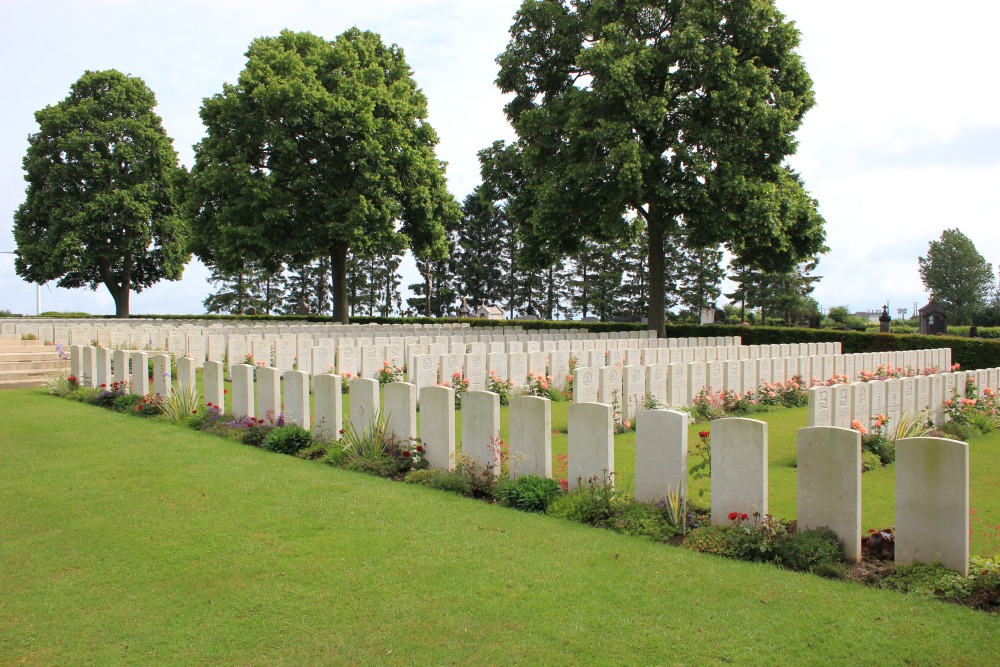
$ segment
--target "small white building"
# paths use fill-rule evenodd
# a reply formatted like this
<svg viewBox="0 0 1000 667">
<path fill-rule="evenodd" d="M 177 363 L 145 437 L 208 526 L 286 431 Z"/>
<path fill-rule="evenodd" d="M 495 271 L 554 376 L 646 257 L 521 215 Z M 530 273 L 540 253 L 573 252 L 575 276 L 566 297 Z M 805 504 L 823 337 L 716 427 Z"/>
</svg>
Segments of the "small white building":
<svg viewBox="0 0 1000 667">
<path fill-rule="evenodd" d="M 475 312 L 475 317 L 480 318 L 494 320 L 506 320 L 503 310 L 499 306 L 493 305 L 480 305 Z"/>
</svg>

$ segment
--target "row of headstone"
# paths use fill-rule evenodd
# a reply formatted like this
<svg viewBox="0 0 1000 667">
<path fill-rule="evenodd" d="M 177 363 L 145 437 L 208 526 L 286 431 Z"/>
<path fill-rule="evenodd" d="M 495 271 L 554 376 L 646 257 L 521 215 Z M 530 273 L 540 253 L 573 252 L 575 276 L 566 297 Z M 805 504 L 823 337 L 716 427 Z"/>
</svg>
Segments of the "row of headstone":
<svg viewBox="0 0 1000 667">
<path fill-rule="evenodd" d="M 915 438 L 896 441 L 896 562 L 939 562 L 966 575 L 968 567 L 968 449 L 966 443 L 934 438 Z M 798 529 L 828 526 L 841 538 L 847 560 L 858 561 L 861 554 L 861 433 L 847 428 L 825 426 L 800 429 L 797 455 Z M 333 440 L 340 437 L 343 416 L 341 377 L 328 374 L 312 378 L 302 370 L 284 373 L 284 397 L 278 369 L 239 364 L 233 368 L 233 412 L 238 416 L 268 418 L 309 428 Z M 764 518 L 768 513 L 768 424 L 758 420 L 731 418 L 712 421 L 712 522 L 724 526 L 733 511 Z M 636 412 L 635 495 L 639 501 L 655 502 L 673 493 L 686 494 L 688 417 L 683 413 L 661 409 Z M 568 412 L 568 484 L 571 489 L 594 480 L 612 482 L 615 463 L 613 406 L 593 402 L 570 405 Z M 551 403 L 545 398 L 524 396 L 511 399 L 509 417 L 511 475 L 551 475 Z M 386 385 L 381 407 L 377 381 L 363 378 L 350 381 L 351 425 L 359 432 L 367 429 L 379 411 L 388 417 L 388 431 L 403 440 L 417 437 L 417 386 L 405 382 Z M 462 453 L 485 470 L 500 473 L 500 398 L 492 392 L 468 391 L 463 398 Z M 430 467 L 452 470 L 456 462 L 455 393 L 450 387 L 428 386 L 419 389 L 421 416 L 419 435 Z M 131 367 L 131 381 L 141 386 L 147 379 L 147 353 L 117 351 L 112 378 Z M 205 401 L 223 410 L 223 364 L 210 360 L 204 370 Z M 170 392 L 170 356 L 154 354 L 154 394 Z M 178 364 L 178 384 L 182 387 L 195 380 L 193 362 Z M 310 415 L 309 380 L 314 382 L 315 416 Z M 99 353 L 97 348 L 73 356 L 82 361 Z M 991 375 L 987 370 L 981 384 L 988 387 Z"/>
<path fill-rule="evenodd" d="M 993 391 L 1000 391 L 1000 368 L 950 372 L 923 376 L 813 387 L 809 391 L 809 425 L 850 427 L 856 420 L 869 429 L 878 414 L 888 417 L 888 427 L 892 428 L 906 415 L 912 416 L 925 410 L 934 423 L 943 423 L 947 417 L 945 401 L 966 398 L 968 382 L 973 382 L 978 396 L 987 388 Z"/>
<path fill-rule="evenodd" d="M 969 561 L 969 479 L 968 444 L 940 438 L 907 438 L 896 441 L 895 520 L 895 561 L 900 564 L 939 562 L 967 577 Z M 797 530 L 827 527 L 835 532 L 843 545 L 845 558 L 852 562 L 860 561 L 862 532 L 861 433 L 851 429 L 825 426 L 799 429 L 797 449 Z M 729 525 L 731 513 L 747 514 L 751 521 L 762 521 L 768 514 L 768 451 L 767 424 L 754 419 L 728 418 L 711 422 L 712 451 L 711 456 L 711 516 L 713 525 Z"/>
</svg>

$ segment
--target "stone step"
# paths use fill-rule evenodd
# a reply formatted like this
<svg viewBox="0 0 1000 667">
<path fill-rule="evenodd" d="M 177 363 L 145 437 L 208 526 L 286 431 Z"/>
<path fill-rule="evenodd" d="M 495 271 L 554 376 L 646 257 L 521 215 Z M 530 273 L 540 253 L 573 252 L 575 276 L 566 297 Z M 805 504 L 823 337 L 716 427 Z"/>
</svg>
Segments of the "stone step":
<svg viewBox="0 0 1000 667">
<path fill-rule="evenodd" d="M 60 360 L 59 354 L 50 350 L 46 350 L 41 352 L 24 352 L 20 351 L 14 352 L 6 352 L 0 351 L 0 362 L 12 362 L 38 360 Z"/>
<path fill-rule="evenodd" d="M 57 371 L 51 371 L 34 369 L 32 370 L 0 370 L 0 386 L 13 389 L 12 385 L 25 386 L 44 386 L 46 375 L 53 374 Z"/>
<path fill-rule="evenodd" d="M 30 349 L 34 350 L 35 349 L 42 350 L 47 349 L 52 350 L 56 349 L 54 345 L 45 345 L 43 341 L 39 341 L 35 340 L 31 341 L 13 340 L 0 340 L 0 351 L 11 350 Z"/>
<path fill-rule="evenodd" d="M 47 372 L 68 371 L 69 367 L 69 361 L 62 361 L 57 358 L 51 359 L 40 359 L 8 360 L 0 355 L 0 371 L 43 371 Z"/>
</svg>

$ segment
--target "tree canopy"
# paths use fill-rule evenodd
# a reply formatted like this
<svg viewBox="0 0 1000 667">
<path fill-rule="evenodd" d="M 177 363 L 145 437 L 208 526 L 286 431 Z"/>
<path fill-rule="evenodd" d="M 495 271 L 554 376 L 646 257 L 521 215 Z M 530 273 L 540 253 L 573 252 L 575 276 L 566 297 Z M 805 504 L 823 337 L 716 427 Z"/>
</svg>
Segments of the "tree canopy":
<svg viewBox="0 0 1000 667">
<path fill-rule="evenodd" d="M 797 52 L 798 33 L 769 0 L 525 0 L 516 16 L 507 50 L 499 56 L 498 87 L 514 96 L 505 109 L 519 140 L 484 152 L 484 179 L 506 174 L 512 197 L 526 203 L 507 207 L 513 219 L 521 217 L 537 251 L 552 248 L 566 255 L 578 251 L 583 237 L 605 242 L 627 235 L 631 215 L 642 217 L 648 230 L 649 326 L 663 333 L 665 241 L 679 238 L 682 226 L 691 248 L 713 248 L 721 244 L 766 270 L 785 270 L 822 249 L 824 234 L 815 203 L 783 160 L 796 149 L 794 134 L 813 101 L 812 83 Z"/>
<path fill-rule="evenodd" d="M 948 229 L 943 231 L 939 240 L 930 242 L 926 257 L 918 257 L 918 265 L 921 278 L 932 299 L 948 310 L 949 314 L 956 323 L 968 323 L 977 310 L 985 306 L 994 289 L 994 276 L 992 267 L 977 250 L 973 242 L 958 229 Z"/>
<path fill-rule="evenodd" d="M 27 185 L 26 198 L 14 214 L 14 236 L 17 244 L 16 271 L 23 279 L 39 283 L 57 279 L 59 287 L 72 288 L 105 286 L 114 298 L 117 317 L 128 317 L 130 290 L 138 292 L 164 279 L 179 280 L 190 256 L 186 243 L 187 225 L 179 206 L 187 175 L 179 168 L 175 151 L 155 112 L 155 96 L 141 79 L 109 70 L 84 72 L 63 101 L 35 112 L 40 131 L 29 136 L 29 145 L 23 164 Z"/>
<path fill-rule="evenodd" d="M 295 266 L 322 256 L 331 258 L 335 320 L 348 321 L 347 265 L 349 248 L 365 256 L 410 247 L 418 257 L 436 260 L 446 256 L 445 224 L 460 217 L 459 207 L 445 187 L 444 166 L 435 156 L 436 134 L 427 121 L 427 101 L 416 85 L 400 48 L 384 45 L 378 34 L 353 28 L 330 42 L 310 33 L 284 31 L 278 36 L 255 39 L 246 54 L 247 62 L 235 85 L 225 85 L 221 93 L 205 100 L 200 113 L 208 134 L 196 147 L 195 182 L 195 253 L 233 275 L 251 258 L 274 268 L 284 261 Z"/>
</svg>

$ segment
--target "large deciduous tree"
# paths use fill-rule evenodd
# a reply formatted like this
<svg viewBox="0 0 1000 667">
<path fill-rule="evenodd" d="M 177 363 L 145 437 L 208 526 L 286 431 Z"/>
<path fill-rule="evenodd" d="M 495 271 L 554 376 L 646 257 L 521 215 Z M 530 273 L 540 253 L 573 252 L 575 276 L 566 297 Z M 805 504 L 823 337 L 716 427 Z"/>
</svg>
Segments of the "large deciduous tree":
<svg viewBox="0 0 1000 667">
<path fill-rule="evenodd" d="M 193 171 L 198 209 L 195 216 L 195 252 L 233 274 L 249 258 L 276 265 L 285 259 L 331 258 L 335 320 L 347 322 L 349 309 L 347 270 L 349 248 L 395 247 L 404 242 L 420 257 L 438 261 L 446 255 L 445 224 L 460 217 L 458 206 L 445 187 L 444 166 L 435 156 L 436 134 L 427 121 L 427 102 L 413 79 L 401 49 L 384 45 L 377 34 L 352 28 L 331 42 L 309 33 L 283 31 L 279 36 L 255 39 L 247 52 L 247 64 L 235 85 L 224 85 L 223 92 L 205 100 L 200 113 L 208 134 L 196 148 L 196 163 Z"/>
<path fill-rule="evenodd" d="M 114 299 L 117 317 L 128 317 L 130 291 L 140 292 L 163 279 L 179 280 L 190 256 L 186 243 L 186 224 L 179 207 L 187 175 L 178 167 L 177 156 L 155 110 L 155 96 L 141 79 L 110 70 L 88 71 L 73 85 L 67 98 L 34 114 L 40 130 L 29 137 L 29 147 L 23 162 L 27 184 L 26 198 L 14 215 L 14 235 L 17 246 L 15 265 L 18 276 L 37 283 L 58 279 L 58 286 L 70 288 L 106 286 Z"/>
<path fill-rule="evenodd" d="M 968 323 L 975 312 L 986 305 L 994 286 L 993 268 L 977 250 L 973 242 L 958 229 L 943 230 L 939 240 L 930 242 L 926 257 L 918 257 L 918 263 L 920 276 L 932 299 L 947 309 L 956 323 Z"/>
<path fill-rule="evenodd" d="M 649 327 L 663 333 L 666 245 L 679 237 L 682 226 L 691 247 L 714 247 L 723 243 L 734 253 L 754 256 L 766 269 L 785 269 L 821 248 L 824 235 L 815 204 L 783 161 L 797 147 L 793 135 L 814 101 L 811 81 L 797 52 L 798 33 L 769 0 L 525 0 L 516 16 L 507 50 L 499 56 L 499 88 L 514 95 L 505 110 L 520 139 L 509 147 L 493 146 L 492 155 L 503 155 L 506 148 L 520 155 L 523 183 L 517 194 L 531 204 L 522 208 L 536 245 L 546 244 L 570 255 L 578 250 L 583 235 L 602 242 L 625 234 L 630 212 L 645 220 L 648 235 Z"/>
</svg>

